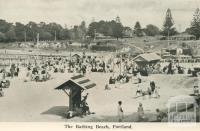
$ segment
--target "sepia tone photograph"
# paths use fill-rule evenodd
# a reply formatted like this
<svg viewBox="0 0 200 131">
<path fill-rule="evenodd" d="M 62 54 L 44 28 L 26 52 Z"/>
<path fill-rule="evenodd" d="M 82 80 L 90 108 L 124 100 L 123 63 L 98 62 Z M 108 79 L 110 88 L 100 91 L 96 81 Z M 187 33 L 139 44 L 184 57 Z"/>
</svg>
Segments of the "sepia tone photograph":
<svg viewBox="0 0 200 131">
<path fill-rule="evenodd" d="M 71 122 L 76 123 L 81 122 L 98 123 L 102 122 L 111 123 L 134 123 L 146 122 L 169 123 L 199 123 L 200 119 L 200 4 L 199 0 L 87 0 L 5 0 L 0 0 L 0 116 L 0 122 Z M 84 128 L 81 124 L 79 128 Z M 122 128 L 130 128 L 125 126 Z"/>
</svg>

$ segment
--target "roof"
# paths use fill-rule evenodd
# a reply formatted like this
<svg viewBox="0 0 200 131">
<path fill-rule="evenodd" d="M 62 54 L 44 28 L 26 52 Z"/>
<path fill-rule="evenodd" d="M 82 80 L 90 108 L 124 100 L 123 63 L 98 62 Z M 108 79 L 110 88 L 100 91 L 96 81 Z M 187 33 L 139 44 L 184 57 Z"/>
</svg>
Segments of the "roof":
<svg viewBox="0 0 200 131">
<path fill-rule="evenodd" d="M 196 102 L 195 98 L 193 96 L 185 95 L 181 95 L 172 97 L 168 100 L 167 105 L 168 107 L 173 104 L 176 103 L 188 103 L 195 104 Z"/>
<path fill-rule="evenodd" d="M 181 55 L 177 56 L 174 57 L 178 58 L 192 58 L 192 56 L 186 55 Z"/>
<path fill-rule="evenodd" d="M 180 34 L 178 34 L 170 37 L 194 37 L 196 36 L 186 33 L 182 33 Z"/>
<path fill-rule="evenodd" d="M 139 54 L 144 53 L 142 51 L 137 48 L 132 47 L 134 48 L 132 48 L 128 47 L 130 48 L 125 48 L 121 49 L 119 53 L 122 54 Z"/>
<path fill-rule="evenodd" d="M 71 57 L 80 57 L 80 55 L 76 54 L 75 54 Z"/>
<path fill-rule="evenodd" d="M 134 61 L 139 62 L 145 61 L 149 62 L 157 60 L 160 60 L 162 58 L 160 56 L 155 53 L 143 53 L 145 54 L 141 54 L 137 56 L 133 59 Z"/>
<path fill-rule="evenodd" d="M 86 78 L 82 75 L 79 75 L 75 76 L 70 78 L 72 79 L 70 79 L 54 89 L 70 89 L 72 87 L 76 87 L 80 88 L 84 90 L 92 88 L 96 86 L 96 84 L 91 82 L 90 80 Z"/>
</svg>

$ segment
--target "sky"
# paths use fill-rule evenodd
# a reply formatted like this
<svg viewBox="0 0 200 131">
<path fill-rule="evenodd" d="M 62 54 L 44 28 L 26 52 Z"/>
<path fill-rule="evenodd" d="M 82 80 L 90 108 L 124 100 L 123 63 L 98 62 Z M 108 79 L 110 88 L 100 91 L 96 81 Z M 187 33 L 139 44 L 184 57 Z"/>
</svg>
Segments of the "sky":
<svg viewBox="0 0 200 131">
<path fill-rule="evenodd" d="M 67 25 L 68 29 L 69 28 L 75 25 L 79 25 L 83 19 L 88 24 L 93 20 L 97 21 L 102 20 L 108 21 L 113 20 L 118 16 L 119 16 L 123 25 L 133 28 L 136 22 L 138 20 L 143 28 L 148 24 L 153 24 L 161 28 L 163 24 L 166 12 L 169 7 L 171 10 L 175 25 L 178 31 L 182 31 L 186 28 L 189 27 L 195 10 L 200 4 L 200 0 L 0 0 L 0 19 L 4 19 L 9 22 L 20 22 L 26 24 L 30 21 L 33 21 L 38 23 L 42 21 L 47 23 L 51 22 L 55 22 L 60 24 L 63 26 Z"/>
</svg>

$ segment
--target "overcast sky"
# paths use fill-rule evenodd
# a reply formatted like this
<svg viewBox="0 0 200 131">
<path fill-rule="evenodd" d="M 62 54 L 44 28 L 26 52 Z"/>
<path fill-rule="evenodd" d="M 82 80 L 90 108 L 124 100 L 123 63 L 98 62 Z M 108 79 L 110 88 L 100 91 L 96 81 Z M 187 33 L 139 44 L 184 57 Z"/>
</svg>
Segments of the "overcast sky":
<svg viewBox="0 0 200 131">
<path fill-rule="evenodd" d="M 164 20 L 167 8 L 171 8 L 173 18 L 175 23 L 178 30 L 183 30 L 190 25 L 191 20 L 195 10 L 200 4 L 200 0 L 0 0 L 0 19 L 4 19 L 10 22 L 21 22 L 25 24 L 29 21 L 39 22 L 42 21 L 49 23 L 50 22 L 56 22 L 60 24 L 65 25 L 66 24 L 68 28 L 74 25 L 80 24 L 81 21 L 85 20 L 88 25 L 91 21 L 94 16 L 95 21 L 104 20 L 110 20 L 115 19 L 116 16 L 119 16 L 123 25 L 127 26 L 134 27 L 136 21 L 140 21 L 143 28 L 148 24 L 153 24 L 161 28 Z"/>
</svg>

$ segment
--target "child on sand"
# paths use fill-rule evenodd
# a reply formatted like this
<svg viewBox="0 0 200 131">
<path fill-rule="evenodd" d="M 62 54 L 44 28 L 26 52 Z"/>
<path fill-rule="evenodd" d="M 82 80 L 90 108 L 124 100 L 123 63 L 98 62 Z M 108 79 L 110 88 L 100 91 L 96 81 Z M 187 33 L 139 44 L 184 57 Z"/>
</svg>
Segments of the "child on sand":
<svg viewBox="0 0 200 131">
<path fill-rule="evenodd" d="M 144 110 L 142 104 L 143 103 L 139 103 L 139 106 L 137 111 L 138 113 L 138 120 L 139 122 L 144 120 L 145 116 L 144 115 Z"/>
<path fill-rule="evenodd" d="M 111 90 L 111 89 L 108 85 L 107 83 L 105 86 L 105 90 Z"/>
<path fill-rule="evenodd" d="M 118 103 L 118 122 L 122 122 L 123 120 L 123 110 L 121 104 L 122 106 L 122 102 L 120 100 Z"/>
<path fill-rule="evenodd" d="M 157 115 L 156 116 L 156 122 L 162 122 L 163 119 L 167 117 L 167 114 L 161 111 L 157 108 L 156 111 Z"/>
<path fill-rule="evenodd" d="M 4 95 L 3 89 L 1 87 L 0 89 L 0 97 L 3 97 Z"/>
<path fill-rule="evenodd" d="M 142 89 L 140 85 L 139 83 L 137 86 L 136 95 L 137 97 L 139 93 L 140 96 L 142 93 Z"/>
<path fill-rule="evenodd" d="M 155 93 L 155 97 L 158 98 L 160 97 L 159 92 L 159 87 L 157 85 L 154 92 Z"/>
</svg>

